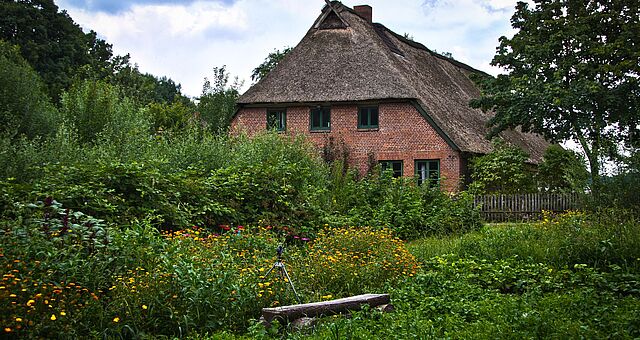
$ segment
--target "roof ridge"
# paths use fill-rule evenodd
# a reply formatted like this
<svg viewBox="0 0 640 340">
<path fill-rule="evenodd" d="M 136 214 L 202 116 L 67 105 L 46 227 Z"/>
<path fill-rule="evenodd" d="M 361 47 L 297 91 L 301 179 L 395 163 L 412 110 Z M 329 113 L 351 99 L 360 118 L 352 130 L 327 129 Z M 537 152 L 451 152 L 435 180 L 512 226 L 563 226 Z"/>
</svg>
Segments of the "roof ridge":
<svg viewBox="0 0 640 340">
<path fill-rule="evenodd" d="M 419 49 L 426 51 L 431 55 L 435 57 L 449 62 L 457 66 L 472 72 L 481 74 L 488 75 L 488 73 L 477 69 L 471 66 L 461 62 L 453 58 L 442 55 L 430 49 L 423 44 L 419 42 L 409 39 L 391 30 L 384 25 L 380 23 L 373 23 L 382 29 L 390 33 L 399 40 L 404 43 L 414 48 Z"/>
</svg>

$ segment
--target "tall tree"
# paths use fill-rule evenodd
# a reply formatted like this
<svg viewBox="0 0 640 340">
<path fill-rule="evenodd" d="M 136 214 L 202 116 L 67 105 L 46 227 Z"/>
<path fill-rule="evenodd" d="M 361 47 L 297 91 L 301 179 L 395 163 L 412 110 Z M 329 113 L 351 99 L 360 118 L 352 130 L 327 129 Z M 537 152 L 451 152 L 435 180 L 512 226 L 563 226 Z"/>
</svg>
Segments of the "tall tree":
<svg viewBox="0 0 640 340">
<path fill-rule="evenodd" d="M 54 133 L 57 121 L 57 113 L 46 94 L 40 77 L 20 54 L 18 47 L 0 40 L 0 133 L 23 135 L 30 137 L 44 136 Z"/>
<path fill-rule="evenodd" d="M 105 42 L 97 38 L 95 32 L 85 34 L 82 30 L 69 16 L 65 11 L 59 12 L 53 0 L 3 0 L 0 4 L 0 38 L 12 44 L 19 45 L 23 56 L 40 75 L 47 87 L 49 94 L 54 100 L 58 100 L 62 92 L 72 84 L 74 76 L 82 66 L 89 65 L 99 68 L 111 57 L 111 46 Z"/>
<path fill-rule="evenodd" d="M 494 136 L 503 130 L 517 127 L 542 134 L 551 141 L 574 140 L 581 146 L 588 160 L 596 196 L 600 186 L 601 161 L 617 152 L 619 145 L 638 145 L 640 141 L 640 33 L 640 3 L 636 0 L 535 0 L 532 9 L 527 3 L 519 2 L 511 21 L 517 32 L 512 38 L 501 37 L 492 65 L 501 67 L 509 73 L 493 78 L 478 79 L 483 92 L 481 98 L 471 101 L 473 107 L 494 111 L 496 116 L 488 122 L 492 128 L 490 135 Z"/>
<path fill-rule="evenodd" d="M 286 47 L 281 51 L 276 49 L 268 55 L 262 63 L 253 70 L 251 77 L 252 81 L 256 82 L 260 80 L 266 76 L 292 49 L 291 47 Z"/>
<path fill-rule="evenodd" d="M 584 157 L 571 150 L 565 149 L 556 144 L 552 144 L 544 153 L 543 160 L 539 165 L 536 177 L 538 184 L 542 190 L 553 192 L 583 192 L 586 186 L 588 178 L 588 173 L 585 167 Z"/>
<path fill-rule="evenodd" d="M 226 69 L 226 65 L 221 67 L 213 67 L 214 76 L 211 81 L 207 77 L 205 80 L 201 97 L 199 98 L 198 109 L 201 118 L 206 124 L 209 129 L 214 132 L 220 132 L 228 129 L 232 118 L 235 112 L 236 103 L 242 83 L 236 77 L 231 85 L 229 82 L 229 75 Z"/>
</svg>

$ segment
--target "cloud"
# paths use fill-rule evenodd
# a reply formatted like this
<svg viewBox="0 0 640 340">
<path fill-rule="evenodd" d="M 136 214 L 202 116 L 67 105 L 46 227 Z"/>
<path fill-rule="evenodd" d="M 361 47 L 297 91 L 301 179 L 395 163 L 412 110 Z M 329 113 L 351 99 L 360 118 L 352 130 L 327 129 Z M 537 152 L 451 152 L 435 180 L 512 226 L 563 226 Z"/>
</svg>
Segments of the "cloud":
<svg viewBox="0 0 640 340">
<path fill-rule="evenodd" d="M 323 6 L 314 7 L 298 0 L 242 0 L 230 2 L 212 1 L 189 1 L 178 4 L 158 3 L 143 5 L 138 2 L 126 10 L 118 12 L 96 11 L 74 6 L 70 0 L 61 0 L 59 6 L 68 11 L 72 18 L 86 30 L 94 30 L 102 38 L 113 45 L 114 53 L 122 55 L 129 53 L 132 61 L 139 65 L 140 70 L 159 76 L 167 76 L 182 84 L 183 92 L 191 96 L 198 96 L 201 92 L 204 77 L 211 77 L 213 67 L 225 65 L 230 73 L 246 80 L 244 89 L 248 88 L 251 71 L 275 48 L 281 49 L 285 46 L 295 46 L 304 35 Z"/>
<path fill-rule="evenodd" d="M 234 0 L 204 1 L 150 0 L 124 1 L 58 0 L 58 5 L 69 12 L 72 18 L 86 30 L 95 30 L 101 38 L 111 43 L 116 54 L 130 54 L 133 62 L 138 64 L 141 71 L 171 78 L 182 85 L 183 92 L 191 96 L 198 96 L 201 91 L 204 77 L 212 77 L 212 67 L 226 65 L 230 73 L 246 80 L 244 89 L 248 88 L 252 69 L 261 63 L 270 51 L 288 46 L 295 46 L 303 37 L 324 6 L 324 1 L 276 0 Z M 416 41 L 441 52 L 452 52 L 455 59 L 495 75 L 499 70 L 489 66 L 500 36 L 512 34 L 509 22 L 516 0 L 398 0 L 343 0 L 343 4 L 352 7 L 366 2 L 373 7 L 373 18 L 399 34 L 410 33 Z"/>
<path fill-rule="evenodd" d="M 194 0 L 136 0 L 132 1 L 126 0 L 66 0 L 65 2 L 72 7 L 92 12 L 102 12 L 114 14 L 129 10 L 132 7 L 136 6 L 159 5 L 189 5 L 198 1 Z M 205 1 L 208 2 L 213 2 L 225 4 L 232 4 L 236 0 L 218 0 L 216 1 Z"/>
</svg>

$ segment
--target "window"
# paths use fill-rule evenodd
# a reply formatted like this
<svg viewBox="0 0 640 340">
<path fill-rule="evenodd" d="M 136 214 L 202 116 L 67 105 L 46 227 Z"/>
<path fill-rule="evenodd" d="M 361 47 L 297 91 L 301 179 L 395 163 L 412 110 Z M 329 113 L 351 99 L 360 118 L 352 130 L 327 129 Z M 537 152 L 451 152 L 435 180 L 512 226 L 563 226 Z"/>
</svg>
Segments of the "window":
<svg viewBox="0 0 640 340">
<path fill-rule="evenodd" d="M 285 131 L 286 127 L 286 111 L 282 109 L 283 110 L 267 110 L 267 129 L 274 129 L 278 131 Z"/>
<path fill-rule="evenodd" d="M 439 185 L 440 175 L 440 164 L 439 160 L 417 160 L 415 163 L 415 170 L 417 179 L 419 184 L 427 182 L 429 186 L 435 186 Z"/>
<path fill-rule="evenodd" d="M 311 130 L 330 130 L 330 107 L 317 107 L 312 109 L 311 110 L 310 126 Z"/>
<path fill-rule="evenodd" d="M 358 129 L 367 129 L 378 128 L 379 122 L 378 111 L 378 107 L 360 107 L 358 113 Z"/>
<path fill-rule="evenodd" d="M 399 160 L 386 160 L 384 161 L 380 161 L 381 169 L 382 172 L 388 171 L 392 171 L 393 173 L 393 177 L 396 178 L 401 177 L 403 173 L 403 162 Z"/>
</svg>

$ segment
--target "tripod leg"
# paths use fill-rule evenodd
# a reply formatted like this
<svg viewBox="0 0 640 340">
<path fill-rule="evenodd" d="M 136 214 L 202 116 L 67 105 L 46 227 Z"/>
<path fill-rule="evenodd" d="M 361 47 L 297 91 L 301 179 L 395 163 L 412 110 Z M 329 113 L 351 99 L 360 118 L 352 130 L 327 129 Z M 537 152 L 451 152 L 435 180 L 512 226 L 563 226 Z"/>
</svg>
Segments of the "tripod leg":
<svg viewBox="0 0 640 340">
<path fill-rule="evenodd" d="M 285 276 L 295 296 L 298 303 L 299 303 L 300 305 L 301 301 L 298 295 L 285 267 L 281 267 L 281 270 L 284 275 Z"/>
<path fill-rule="evenodd" d="M 275 264 L 265 273 L 264 278 L 266 279 L 273 270 L 275 267 L 276 269 L 276 264 Z"/>
</svg>

